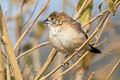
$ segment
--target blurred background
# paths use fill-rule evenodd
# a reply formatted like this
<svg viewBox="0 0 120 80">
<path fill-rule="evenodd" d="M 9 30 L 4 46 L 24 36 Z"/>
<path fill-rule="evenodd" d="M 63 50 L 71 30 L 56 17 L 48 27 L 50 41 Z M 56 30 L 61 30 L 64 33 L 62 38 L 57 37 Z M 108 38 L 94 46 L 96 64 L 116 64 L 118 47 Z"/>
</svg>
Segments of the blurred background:
<svg viewBox="0 0 120 80">
<path fill-rule="evenodd" d="M 114 17 L 111 15 L 102 34 L 98 43 L 104 40 L 106 40 L 104 43 L 97 47 L 102 51 L 102 54 L 96 55 L 90 53 L 83 61 L 81 65 L 82 65 L 82 69 L 80 67 L 73 70 L 69 72 L 57 80 L 86 80 L 91 73 L 95 71 L 95 75 L 93 76 L 93 80 L 104 80 L 113 67 L 120 58 L 120 8 L 119 6 L 116 13 Z M 24 0 L 23 4 L 20 3 L 22 2 L 19 0 L 2 0 L 1 3 L 2 8 L 4 16 L 6 21 L 7 27 L 12 43 L 13 47 L 14 46 L 16 42 L 21 35 L 26 29 L 28 26 L 35 18 L 46 1 L 47 0 Z M 48 32 L 49 30 L 47 26 L 41 22 L 46 19 L 49 15 L 50 13 L 54 11 L 63 12 L 67 13 L 68 15 L 74 18 L 79 8 L 84 0 L 50 0 L 50 2 L 45 10 L 40 16 L 39 18 L 33 26 L 29 33 L 28 33 L 22 41 L 20 45 L 20 48 L 16 50 L 15 55 L 16 53 L 16 56 L 20 55 L 20 53 L 22 53 L 43 42 L 48 41 Z M 42 47 L 25 56 L 19 59 L 19 63 L 24 79 L 25 80 L 33 80 L 34 76 L 36 76 L 45 62 L 52 48 L 51 45 L 46 45 Z M 79 18 L 79 19 L 82 25 L 86 23 L 92 18 L 96 16 L 100 12 L 98 6 L 100 4 L 101 0 L 93 0 L 90 4 L 88 8 L 87 7 L 83 13 L 82 12 L 82 17 Z M 62 63 L 61 62 L 62 58 L 64 55 L 58 53 L 52 63 L 47 70 L 45 74 L 46 74 L 56 67 L 57 65 Z M 120 71 L 120 67 L 118 67 L 112 75 L 113 76 L 109 79 L 112 80 L 120 80 L 120 75 L 119 77 Z M 90 29 L 88 30 L 88 34 L 92 33 L 95 27 L 95 25 L 102 19 L 98 19 L 88 26 L 90 26 Z M 62 68 L 56 73 L 47 80 L 52 80 L 55 75 L 59 74 L 59 72 L 63 72 L 62 71 L 67 68 Z M 101 10 L 103 11 L 106 7 L 106 1 L 104 1 L 101 6 Z M 77 79 L 76 75 L 80 75 L 81 71 L 82 71 L 82 79 Z M 72 62 L 71 60 L 70 64 L 71 64 L 75 61 Z M 20 8 L 22 4 L 23 8 Z"/>
</svg>

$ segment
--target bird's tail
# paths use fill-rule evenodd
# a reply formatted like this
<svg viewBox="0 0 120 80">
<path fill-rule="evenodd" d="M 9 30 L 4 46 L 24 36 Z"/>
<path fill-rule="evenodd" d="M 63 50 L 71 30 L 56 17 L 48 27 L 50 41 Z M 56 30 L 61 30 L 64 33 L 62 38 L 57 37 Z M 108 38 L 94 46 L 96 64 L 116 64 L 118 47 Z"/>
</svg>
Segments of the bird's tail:
<svg viewBox="0 0 120 80">
<path fill-rule="evenodd" d="M 102 53 L 101 52 L 100 50 L 96 48 L 91 45 L 89 45 L 91 49 L 88 51 L 98 54 Z"/>
</svg>

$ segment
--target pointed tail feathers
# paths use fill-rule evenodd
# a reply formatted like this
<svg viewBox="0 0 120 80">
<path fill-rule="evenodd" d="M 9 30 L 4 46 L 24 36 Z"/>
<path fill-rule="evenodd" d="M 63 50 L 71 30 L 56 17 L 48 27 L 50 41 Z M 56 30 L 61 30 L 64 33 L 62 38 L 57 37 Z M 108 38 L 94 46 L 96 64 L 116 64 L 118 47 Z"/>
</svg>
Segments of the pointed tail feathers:
<svg viewBox="0 0 120 80">
<path fill-rule="evenodd" d="M 102 53 L 101 52 L 100 50 L 90 45 L 89 45 L 91 49 L 91 50 L 88 51 L 98 54 Z"/>
</svg>

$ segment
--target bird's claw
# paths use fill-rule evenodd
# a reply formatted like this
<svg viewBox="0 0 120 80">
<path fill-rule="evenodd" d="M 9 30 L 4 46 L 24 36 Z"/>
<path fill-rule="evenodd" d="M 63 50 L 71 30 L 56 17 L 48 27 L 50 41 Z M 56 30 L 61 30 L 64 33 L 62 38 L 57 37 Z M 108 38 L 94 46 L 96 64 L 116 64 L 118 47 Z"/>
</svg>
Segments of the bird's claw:
<svg viewBox="0 0 120 80">
<path fill-rule="evenodd" d="M 68 68 L 69 67 L 69 63 L 68 62 L 66 63 L 61 63 L 63 67 Z"/>
<path fill-rule="evenodd" d="M 77 49 L 75 49 L 74 53 L 80 57 L 81 57 L 81 55 Z"/>
</svg>

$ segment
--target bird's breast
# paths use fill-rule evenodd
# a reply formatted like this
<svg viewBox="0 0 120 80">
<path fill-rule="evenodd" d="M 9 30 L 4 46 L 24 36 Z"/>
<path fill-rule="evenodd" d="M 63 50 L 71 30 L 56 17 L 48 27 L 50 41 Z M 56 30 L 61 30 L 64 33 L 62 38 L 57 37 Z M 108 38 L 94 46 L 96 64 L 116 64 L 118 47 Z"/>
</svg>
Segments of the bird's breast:
<svg viewBox="0 0 120 80">
<path fill-rule="evenodd" d="M 49 37 L 50 41 L 53 46 L 54 47 L 63 52 L 69 52 L 73 53 L 74 49 L 80 46 L 86 39 L 84 34 L 83 33 L 79 33 L 73 29 L 72 28 L 64 29 L 60 27 L 54 27 L 50 29 L 49 33 Z"/>
</svg>

